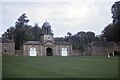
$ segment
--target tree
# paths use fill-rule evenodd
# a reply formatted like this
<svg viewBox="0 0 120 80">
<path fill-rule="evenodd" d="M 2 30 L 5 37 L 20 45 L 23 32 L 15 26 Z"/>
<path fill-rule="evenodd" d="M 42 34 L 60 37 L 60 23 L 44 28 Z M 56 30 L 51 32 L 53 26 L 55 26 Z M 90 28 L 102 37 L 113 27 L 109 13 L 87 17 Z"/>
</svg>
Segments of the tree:
<svg viewBox="0 0 120 80">
<path fill-rule="evenodd" d="M 113 22 L 113 28 L 114 26 L 113 30 L 114 36 L 117 36 L 113 38 L 116 39 L 113 41 L 118 42 L 120 41 L 120 36 L 119 38 L 120 32 L 120 1 L 116 1 L 113 5 L 111 11 L 113 15 L 112 14 Z"/>
<path fill-rule="evenodd" d="M 69 42 L 71 44 L 73 44 L 72 37 L 72 33 L 68 32 L 67 33 L 68 36 L 66 38 L 68 43 Z"/>
<path fill-rule="evenodd" d="M 90 43 L 95 40 L 95 33 L 93 32 L 88 32 L 86 33 L 88 37 L 88 43 Z"/>
<path fill-rule="evenodd" d="M 14 34 L 15 28 L 13 27 L 11 27 L 8 29 L 7 30 L 2 36 L 11 40 L 13 40 L 14 36 Z"/>
<path fill-rule="evenodd" d="M 111 9 L 112 16 L 113 20 L 113 23 L 119 23 L 120 25 L 120 1 L 118 1 L 114 3 Z"/>
<path fill-rule="evenodd" d="M 25 13 L 21 15 L 17 20 L 14 27 L 11 27 L 7 29 L 7 31 L 1 36 L 7 38 L 14 41 L 15 43 L 15 49 L 18 50 L 20 49 L 20 46 L 22 46 L 24 42 L 28 41 L 29 40 L 33 40 L 37 41 L 40 40 L 41 34 L 42 34 L 41 31 L 42 33 L 40 26 L 39 28 L 38 24 L 35 23 L 34 27 L 33 27 L 30 25 L 28 25 L 29 19 L 27 19 L 27 17 Z"/>
<path fill-rule="evenodd" d="M 28 20 L 27 17 L 25 13 L 24 13 L 16 20 L 18 20 L 15 24 L 16 27 L 20 28 L 25 26 L 29 24 L 26 24 L 29 22 L 29 18 Z"/>
<path fill-rule="evenodd" d="M 33 28 L 32 26 L 32 32 L 31 30 L 32 36 L 32 40 L 37 41 L 39 41 L 42 34 L 42 30 L 36 22 Z"/>
<path fill-rule="evenodd" d="M 67 34 L 69 37 L 72 36 L 72 33 L 68 32 Z"/>
<path fill-rule="evenodd" d="M 27 41 L 28 39 L 29 34 L 26 33 L 29 31 L 29 27 L 32 27 L 28 25 L 29 19 L 28 21 L 27 17 L 25 13 L 21 15 L 17 20 L 14 27 L 11 27 L 7 29 L 7 31 L 1 36 L 7 38 L 14 41 L 15 43 L 15 49 L 18 50 L 21 48 L 19 47 L 23 45 L 23 42 Z"/>
<path fill-rule="evenodd" d="M 95 40 L 95 33 L 93 32 L 87 32 L 87 33 L 83 31 L 79 31 L 81 32 L 76 32 L 78 33 L 73 35 L 69 32 L 66 34 L 69 36 L 65 37 L 67 42 L 68 42 L 72 45 L 74 50 L 79 50 L 84 51 L 84 45 L 88 45 L 86 44 L 90 43 Z"/>
<path fill-rule="evenodd" d="M 103 31 L 102 30 L 103 35 L 102 36 L 101 35 L 102 39 L 106 38 L 106 41 L 111 42 L 111 41 L 114 42 L 119 42 L 120 40 L 119 36 L 120 34 L 120 26 L 118 24 L 114 24 L 112 23 L 108 25 L 107 25 Z"/>
<path fill-rule="evenodd" d="M 15 43 L 15 47 L 17 51 L 18 50 L 21 48 L 19 47 L 23 45 L 23 42 L 27 41 L 27 37 L 26 30 L 25 31 L 24 27 L 28 27 L 28 24 L 29 20 L 27 18 L 26 14 L 24 12 L 17 20 L 15 24 L 15 29 L 16 27 L 15 32 L 15 41 L 14 39 Z"/>
<path fill-rule="evenodd" d="M 88 34 L 87 36 L 86 32 L 82 31 L 80 32 L 78 32 L 77 35 L 78 36 L 80 37 L 80 41 L 83 45 L 88 43 Z"/>
<path fill-rule="evenodd" d="M 96 35 L 94 41 L 101 41 L 101 35 Z"/>
<path fill-rule="evenodd" d="M 112 23 L 107 25 L 102 32 L 102 36 L 101 34 L 102 39 L 106 38 L 106 42 L 107 41 L 111 42 L 109 41 L 116 42 L 120 42 L 120 36 L 119 38 L 120 32 L 120 1 L 118 1 L 114 3 L 111 9 L 111 10 L 113 21 Z"/>
</svg>

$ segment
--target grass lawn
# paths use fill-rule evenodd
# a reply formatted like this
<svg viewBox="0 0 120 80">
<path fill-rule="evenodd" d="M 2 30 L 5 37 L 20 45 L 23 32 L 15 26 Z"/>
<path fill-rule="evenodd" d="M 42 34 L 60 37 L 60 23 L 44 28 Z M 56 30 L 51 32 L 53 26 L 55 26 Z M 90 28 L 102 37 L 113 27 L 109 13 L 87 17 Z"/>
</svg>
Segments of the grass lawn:
<svg viewBox="0 0 120 80">
<path fill-rule="evenodd" d="M 43 57 L 26 57 L 20 56 L 16 57 L 4 56 L 2 59 L 2 74 L 3 78 L 118 78 L 118 57 L 112 57 L 109 59 L 106 58 L 106 56 L 83 56 L 65 57 L 59 57 L 55 56 Z"/>
</svg>

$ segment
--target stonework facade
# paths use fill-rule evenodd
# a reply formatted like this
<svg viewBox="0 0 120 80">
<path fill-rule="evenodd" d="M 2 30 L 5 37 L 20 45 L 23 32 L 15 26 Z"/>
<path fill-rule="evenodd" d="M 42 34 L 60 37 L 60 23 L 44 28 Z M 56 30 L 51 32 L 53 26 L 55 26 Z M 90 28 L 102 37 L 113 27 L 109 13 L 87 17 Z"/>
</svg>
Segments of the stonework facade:
<svg viewBox="0 0 120 80">
<path fill-rule="evenodd" d="M 51 27 L 49 23 L 47 21 L 43 24 L 42 29 L 42 35 L 40 41 L 27 41 L 27 42 L 23 44 L 23 55 L 28 56 L 67 56 L 71 55 L 72 50 L 72 46 L 68 43 L 64 41 L 58 41 L 54 39 L 53 34 L 51 31 Z"/>
<path fill-rule="evenodd" d="M 10 56 L 15 54 L 15 43 L 12 41 L 8 39 L 0 37 L 0 56 L 3 55 L 10 55 Z"/>
<path fill-rule="evenodd" d="M 119 53 L 120 51 L 120 43 L 110 42 L 93 42 L 92 44 L 85 46 L 85 50 L 83 55 L 88 55 L 95 56 L 104 55 L 113 54 L 115 52 Z"/>
<path fill-rule="evenodd" d="M 116 53 L 114 54 L 119 53 L 120 56 L 120 43 L 99 41 L 95 42 L 90 43 L 92 44 L 85 45 L 84 50 L 85 51 L 77 50 L 72 50 L 72 45 L 71 45 L 62 39 L 60 39 L 60 40 L 53 37 L 53 35 L 50 24 L 47 21 L 43 24 L 42 29 L 42 35 L 39 41 L 28 41 L 25 43 L 23 45 L 21 50 L 16 50 L 15 52 L 15 43 L 12 41 L 8 39 L 4 38 L 0 38 L 0 56 L 5 55 L 14 55 L 18 56 L 16 55 L 31 56 L 98 56 L 111 54 Z"/>
</svg>

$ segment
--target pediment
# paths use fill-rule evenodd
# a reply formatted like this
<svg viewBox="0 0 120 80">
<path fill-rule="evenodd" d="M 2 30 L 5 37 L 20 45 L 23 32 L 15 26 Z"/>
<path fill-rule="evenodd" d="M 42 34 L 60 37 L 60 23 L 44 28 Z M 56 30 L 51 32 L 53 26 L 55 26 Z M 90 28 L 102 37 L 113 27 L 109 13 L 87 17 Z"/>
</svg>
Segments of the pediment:
<svg viewBox="0 0 120 80">
<path fill-rule="evenodd" d="M 53 45 L 55 44 L 51 41 L 47 41 L 42 44 L 49 45 Z"/>
<path fill-rule="evenodd" d="M 53 43 L 51 42 L 47 42 L 44 44 L 49 45 L 53 45 Z"/>
</svg>

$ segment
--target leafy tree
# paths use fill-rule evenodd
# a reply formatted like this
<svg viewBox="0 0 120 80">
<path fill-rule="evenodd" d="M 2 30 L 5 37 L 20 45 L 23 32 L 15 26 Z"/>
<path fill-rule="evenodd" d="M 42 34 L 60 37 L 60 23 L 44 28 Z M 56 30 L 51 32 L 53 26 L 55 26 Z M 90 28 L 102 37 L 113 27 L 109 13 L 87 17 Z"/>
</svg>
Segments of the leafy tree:
<svg viewBox="0 0 120 80">
<path fill-rule="evenodd" d="M 26 33 L 29 26 L 28 25 L 29 19 L 28 21 L 27 17 L 25 13 L 21 15 L 17 20 L 15 24 L 15 27 L 11 27 L 8 29 L 7 30 L 2 36 L 3 37 L 7 38 L 14 41 L 15 43 L 15 49 L 18 50 L 21 48 L 19 47 L 23 45 L 23 41 L 24 42 L 28 40 L 28 35 Z"/>
<path fill-rule="evenodd" d="M 15 28 L 15 41 L 14 39 L 15 43 L 15 48 L 18 50 L 21 48 L 19 47 L 23 45 L 23 41 L 24 43 L 27 39 L 26 29 L 25 31 L 24 27 L 28 27 L 28 25 L 29 19 L 28 21 L 27 17 L 25 13 L 23 14 L 17 19 L 19 21 L 16 21 L 15 26 L 16 30 Z"/>
<path fill-rule="evenodd" d="M 73 44 L 72 37 L 72 33 L 68 32 L 67 35 L 69 35 L 65 38 L 67 38 L 67 42 L 71 44 L 72 45 Z"/>
<path fill-rule="evenodd" d="M 113 5 L 111 10 L 112 14 L 113 22 L 113 30 L 112 31 L 114 35 L 114 40 L 115 42 L 119 42 L 120 40 L 120 36 L 119 38 L 120 32 L 120 1 L 116 1 Z"/>
<path fill-rule="evenodd" d="M 86 33 L 88 37 L 88 43 L 90 43 L 95 40 L 95 33 L 93 32 L 88 32 Z"/>
<path fill-rule="evenodd" d="M 120 25 L 120 1 L 118 1 L 114 3 L 111 9 L 112 16 L 113 20 L 113 23 L 119 23 Z"/>
<path fill-rule="evenodd" d="M 28 25 L 29 19 L 27 19 L 27 17 L 25 13 L 21 15 L 17 20 L 14 27 L 11 27 L 7 29 L 7 31 L 1 36 L 7 38 L 14 41 L 15 43 L 15 49 L 18 50 L 20 49 L 20 46 L 22 46 L 24 42 L 28 41 L 29 40 L 33 40 L 37 41 L 40 40 L 41 35 L 41 31 L 42 33 L 40 26 L 39 28 L 38 24 L 35 23 L 34 27 L 33 27 L 30 25 Z"/>
<path fill-rule="evenodd" d="M 101 35 L 96 35 L 94 39 L 94 41 L 101 41 Z"/>
<path fill-rule="evenodd" d="M 67 34 L 69 37 L 73 34 L 69 32 Z"/>
<path fill-rule="evenodd" d="M 40 38 L 42 34 L 42 30 L 36 22 L 34 26 L 35 27 L 33 27 L 31 32 L 33 36 L 32 40 L 36 41 L 40 40 Z"/>
<path fill-rule="evenodd" d="M 102 34 L 102 39 L 106 38 L 108 42 L 109 41 L 110 41 L 112 37 L 113 40 L 112 36 L 112 32 L 111 34 L 113 25 L 112 23 L 108 25 L 107 25 L 103 31 L 102 30 L 103 36 Z"/>
<path fill-rule="evenodd" d="M 105 40 L 111 42 L 109 41 L 115 42 L 120 42 L 120 36 L 119 38 L 120 32 L 120 1 L 118 1 L 114 3 L 111 9 L 112 16 L 113 20 L 113 23 L 107 25 L 103 31 L 102 32 L 102 36 L 101 34 L 102 39 L 105 38 L 107 39 Z"/>
<path fill-rule="evenodd" d="M 88 44 L 89 43 L 90 43 L 95 40 L 95 33 L 93 32 L 87 32 L 87 33 L 83 31 L 79 32 L 76 33 L 78 34 L 71 35 L 69 31 L 67 34 L 69 36 L 66 37 L 66 41 L 70 43 L 71 44 L 72 44 L 74 50 L 79 50 L 84 51 L 84 45 Z"/>
<path fill-rule="evenodd" d="M 15 28 L 13 27 L 11 27 L 8 29 L 7 30 L 2 36 L 11 40 L 13 40 L 14 36 L 14 32 Z"/>
<path fill-rule="evenodd" d="M 25 13 L 24 13 L 16 20 L 18 20 L 15 24 L 16 27 L 19 28 L 26 26 L 29 21 L 29 19 L 27 19 L 27 17 Z"/>
</svg>

